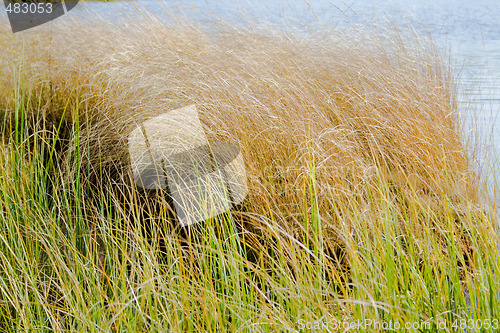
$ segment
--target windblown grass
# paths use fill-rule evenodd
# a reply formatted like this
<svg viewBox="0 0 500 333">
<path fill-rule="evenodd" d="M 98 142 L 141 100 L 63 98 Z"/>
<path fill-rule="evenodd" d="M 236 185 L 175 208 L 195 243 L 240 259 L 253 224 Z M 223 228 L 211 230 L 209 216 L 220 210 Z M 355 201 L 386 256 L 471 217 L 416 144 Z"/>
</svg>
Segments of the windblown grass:
<svg viewBox="0 0 500 333">
<path fill-rule="evenodd" d="M 394 323 L 425 322 L 432 327 L 447 319 L 447 331 L 455 320 L 500 318 L 497 293 L 499 268 L 495 214 L 489 207 L 484 181 L 476 175 L 466 147 L 461 143 L 457 117 L 455 75 L 431 43 L 402 32 L 326 29 L 306 36 L 297 32 L 243 29 L 221 24 L 206 28 L 180 20 L 168 24 L 149 20 L 133 22 L 133 28 L 96 21 L 92 27 L 72 23 L 51 32 L 38 28 L 13 36 L 4 25 L 0 37 L 1 54 L 0 107 L 3 116 L 0 181 L 2 216 L 0 247 L 0 309 L 2 330 L 110 331 L 294 331 L 311 325 L 368 319 Z M 239 144 L 244 156 L 250 192 L 242 207 L 185 231 L 174 226 L 165 194 L 137 191 L 131 180 L 126 146 L 128 133 L 145 120 L 169 110 L 196 103 L 209 138 Z M 361 331 L 382 331 L 373 325 Z"/>
</svg>

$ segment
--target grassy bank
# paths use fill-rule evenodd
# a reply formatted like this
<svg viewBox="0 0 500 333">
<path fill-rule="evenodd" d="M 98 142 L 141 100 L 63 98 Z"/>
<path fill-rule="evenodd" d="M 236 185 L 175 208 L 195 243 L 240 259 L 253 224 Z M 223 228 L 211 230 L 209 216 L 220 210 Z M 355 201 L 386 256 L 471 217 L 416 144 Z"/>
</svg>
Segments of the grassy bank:
<svg viewBox="0 0 500 333">
<path fill-rule="evenodd" d="M 174 24 L 146 21 L 133 22 L 133 28 L 96 21 L 92 26 L 67 23 L 67 29 L 45 30 L 41 27 L 14 35 L 1 25 L 0 110 L 3 117 L 0 180 L 2 211 L 0 242 L 0 328 L 5 331 L 36 330 L 45 331 L 294 331 L 328 324 L 334 332 L 336 320 L 347 322 L 371 320 L 378 323 L 426 328 L 455 332 L 473 317 L 481 325 L 500 317 L 498 287 L 499 266 L 494 214 L 489 206 L 484 181 L 477 176 L 467 148 L 461 142 L 457 114 L 457 94 L 454 73 L 430 43 L 403 32 L 326 29 L 310 35 L 282 31 L 241 29 L 220 24 L 207 28 L 179 20 Z M 208 137 L 213 140 L 237 143 L 243 153 L 248 177 L 249 195 L 239 208 L 187 230 L 177 227 L 171 216 L 166 193 L 147 193 L 136 188 L 131 179 L 126 145 L 128 134 L 140 123 L 163 112 L 196 103 Z M 384 331 L 374 324 L 358 331 Z"/>
</svg>

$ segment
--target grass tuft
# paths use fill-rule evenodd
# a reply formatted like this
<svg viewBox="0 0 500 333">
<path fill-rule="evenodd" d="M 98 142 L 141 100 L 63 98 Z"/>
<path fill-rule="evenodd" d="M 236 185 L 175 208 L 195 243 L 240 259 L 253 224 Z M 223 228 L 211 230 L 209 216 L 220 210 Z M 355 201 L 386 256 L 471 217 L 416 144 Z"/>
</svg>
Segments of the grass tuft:
<svg viewBox="0 0 500 333">
<path fill-rule="evenodd" d="M 298 32 L 240 28 L 219 23 L 206 28 L 174 17 L 171 24 L 143 19 L 124 25 L 96 21 L 84 27 L 75 22 L 49 33 L 39 27 L 13 36 L 5 25 L 0 25 L 0 114 L 3 119 L 0 152 L 0 330 L 83 331 L 293 331 L 328 326 L 333 332 L 335 323 L 362 321 L 422 325 L 414 331 L 437 330 L 446 319 L 445 331 L 456 332 L 473 317 L 475 326 L 490 320 L 491 331 L 499 315 L 497 219 L 483 180 L 478 175 L 470 150 L 460 139 L 455 73 L 432 43 L 404 31 L 326 29 L 305 35 Z M 176 225 L 168 193 L 140 190 L 133 185 L 127 151 L 127 135 L 139 124 L 159 113 L 196 103 L 209 140 L 237 143 L 244 155 L 250 195 L 232 211 L 185 230 Z M 362 331 L 383 331 L 373 323 Z"/>
</svg>

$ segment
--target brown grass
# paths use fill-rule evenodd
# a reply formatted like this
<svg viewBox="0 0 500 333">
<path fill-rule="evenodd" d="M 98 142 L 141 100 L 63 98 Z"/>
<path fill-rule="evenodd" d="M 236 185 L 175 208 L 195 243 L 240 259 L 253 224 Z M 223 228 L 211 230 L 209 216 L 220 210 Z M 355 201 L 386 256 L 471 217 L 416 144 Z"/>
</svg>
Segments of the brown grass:
<svg viewBox="0 0 500 333">
<path fill-rule="evenodd" d="M 295 31 L 238 28 L 222 23 L 204 27 L 173 17 L 171 25 L 146 18 L 121 25 L 94 20 L 90 26 L 62 20 L 13 35 L 6 25 L 0 25 L 0 112 L 3 141 L 0 147 L 0 330 L 109 331 L 210 331 L 298 331 L 301 321 L 374 319 L 402 323 L 421 321 L 435 324 L 441 320 L 498 318 L 498 239 L 493 227 L 498 218 L 484 207 L 486 193 L 460 137 L 454 72 L 431 43 L 407 32 L 379 28 L 338 30 L 325 28 L 310 35 Z M 203 222 L 188 230 L 172 228 L 167 198 L 160 192 L 135 190 L 130 175 L 126 137 L 142 121 L 170 110 L 196 103 L 209 139 L 237 143 L 243 152 L 249 184 L 249 197 L 229 215 Z M 60 125 L 56 168 L 50 168 L 51 150 Z M 20 129 L 24 111 L 27 115 L 28 130 Z M 134 226 L 140 220 L 149 234 Z M 231 221 L 235 221 L 240 231 L 236 236 Z"/>
<path fill-rule="evenodd" d="M 331 30 L 305 37 L 299 33 L 276 31 L 261 33 L 220 24 L 210 31 L 185 23 L 168 24 L 157 22 L 134 22 L 134 31 L 96 21 L 92 27 L 70 23 L 67 28 L 48 33 L 43 28 L 12 36 L 3 26 L 0 43 L 4 49 L 1 60 L 2 88 L 1 103 L 9 113 L 13 111 L 11 88 L 20 66 L 24 66 L 26 88 L 51 124 L 57 124 L 62 115 L 69 121 L 78 117 L 84 140 L 80 146 L 90 148 L 84 160 L 98 173 L 99 166 L 115 166 L 110 177 L 119 183 L 127 172 L 127 135 L 138 123 L 166 111 L 191 104 L 198 105 L 207 134 L 211 139 L 237 143 L 244 152 L 250 192 L 243 208 L 254 216 L 269 218 L 293 233 L 304 228 L 303 224 L 316 209 L 326 230 L 334 230 L 350 221 L 344 209 L 364 215 L 370 220 L 377 221 L 379 208 L 368 202 L 383 202 L 387 195 L 377 190 L 381 180 L 390 184 L 393 198 L 399 203 L 401 220 L 409 218 L 405 211 L 408 202 L 416 200 L 439 215 L 445 197 L 455 203 L 478 202 L 478 186 L 457 128 L 456 93 L 451 71 L 431 43 L 411 35 L 385 31 Z M 334 243 L 339 242 L 333 231 L 330 238 Z M 373 198 L 374 193 L 380 193 L 380 199 Z M 79 114 L 69 114 L 78 108 Z M 311 203 L 313 195 L 318 201 Z"/>
</svg>

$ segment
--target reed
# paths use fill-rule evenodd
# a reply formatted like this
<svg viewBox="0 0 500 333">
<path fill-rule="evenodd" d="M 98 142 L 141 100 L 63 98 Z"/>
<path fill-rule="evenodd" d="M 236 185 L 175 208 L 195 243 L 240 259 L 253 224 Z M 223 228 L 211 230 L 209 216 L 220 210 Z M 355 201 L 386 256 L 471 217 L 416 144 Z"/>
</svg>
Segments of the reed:
<svg viewBox="0 0 500 333">
<path fill-rule="evenodd" d="M 416 321 L 435 329 L 446 319 L 448 332 L 463 319 L 500 319 L 498 301 L 497 219 L 467 146 L 461 142 L 458 118 L 456 74 L 431 42 L 404 31 L 323 28 L 307 35 L 296 31 L 234 27 L 220 22 L 207 28 L 174 16 L 169 23 L 144 18 L 124 25 L 96 21 L 89 27 L 72 22 L 50 32 L 42 26 L 13 36 L 5 25 L 0 26 L 0 71 L 0 110 L 3 116 L 0 179 L 2 225 L 0 239 L 0 309 L 2 330 L 109 331 L 293 331 L 343 321 L 369 320 L 404 324 Z M 131 179 L 126 136 L 140 123 L 163 112 L 196 103 L 208 138 L 238 144 L 245 160 L 250 195 L 237 209 L 187 230 L 176 228 L 166 195 L 136 190 Z M 382 331 L 373 325 L 365 331 Z"/>
</svg>

